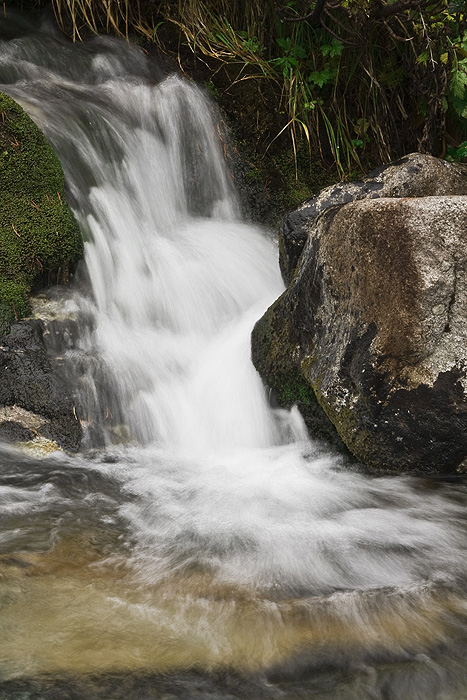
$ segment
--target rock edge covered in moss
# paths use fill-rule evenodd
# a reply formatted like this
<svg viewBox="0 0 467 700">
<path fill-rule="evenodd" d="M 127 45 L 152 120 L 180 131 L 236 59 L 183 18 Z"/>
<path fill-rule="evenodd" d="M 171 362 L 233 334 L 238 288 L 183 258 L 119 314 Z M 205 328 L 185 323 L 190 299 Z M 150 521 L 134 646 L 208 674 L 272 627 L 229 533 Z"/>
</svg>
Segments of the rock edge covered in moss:
<svg viewBox="0 0 467 700">
<path fill-rule="evenodd" d="M 75 450 L 79 448 L 82 432 L 68 387 L 53 368 L 42 338 L 43 330 L 39 321 L 20 321 L 29 311 L 29 299 L 31 292 L 48 285 L 68 282 L 70 274 L 83 253 L 83 244 L 79 229 L 65 198 L 63 172 L 59 161 L 44 135 L 24 111 L 11 97 L 0 92 L 0 389 L 0 408 L 3 418 L 0 422 L 0 440 L 15 443 L 47 437 L 54 447 Z M 28 422 L 31 415 L 35 418 L 32 426 Z"/>
<path fill-rule="evenodd" d="M 18 104 L 4 93 L 0 93 L 0 329 L 0 335 L 4 335 L 12 322 L 24 316 L 28 310 L 28 298 L 31 290 L 54 283 L 66 283 L 78 260 L 82 257 L 83 247 L 80 232 L 72 213 L 65 200 L 63 172 L 59 161 L 42 132 Z"/>
</svg>

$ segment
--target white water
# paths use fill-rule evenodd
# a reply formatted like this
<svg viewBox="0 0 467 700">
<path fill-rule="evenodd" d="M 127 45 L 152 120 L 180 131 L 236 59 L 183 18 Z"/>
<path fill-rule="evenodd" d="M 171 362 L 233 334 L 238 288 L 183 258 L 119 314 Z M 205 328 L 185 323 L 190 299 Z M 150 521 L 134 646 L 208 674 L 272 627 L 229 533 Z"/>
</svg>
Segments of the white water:
<svg viewBox="0 0 467 700">
<path fill-rule="evenodd" d="M 133 572 L 149 582 L 196 565 L 223 580 L 276 591 L 280 594 L 422 584 L 426 581 L 461 577 L 466 573 L 464 508 L 454 491 L 429 492 L 410 479 L 372 479 L 341 469 L 341 460 L 305 437 L 299 415 L 270 410 L 265 390 L 250 361 L 250 332 L 255 321 L 282 290 L 275 246 L 267 235 L 241 220 L 238 202 L 224 160 L 225 143 L 207 98 L 193 84 L 172 75 L 155 82 L 141 53 L 116 42 L 98 42 L 84 50 L 34 35 L 3 44 L 0 60 L 0 79 L 5 90 L 21 101 L 55 146 L 64 165 L 73 206 L 86 237 L 86 262 L 92 289 L 92 298 L 77 296 L 74 305 L 93 318 L 95 331 L 84 333 L 78 353 L 101 357 L 112 386 L 112 410 L 129 428 L 132 444 L 111 448 L 118 464 L 100 466 L 76 457 L 75 465 L 108 474 L 121 485 L 119 513 L 131 533 Z M 99 388 L 90 372 L 85 378 L 96 399 L 91 418 L 105 424 L 107 407 L 99 403 Z M 27 511 L 28 491 L 10 497 Z M 44 509 L 58 496 L 51 488 L 42 496 Z"/>
<path fill-rule="evenodd" d="M 114 375 L 125 422 L 137 442 L 153 442 L 197 454 L 238 447 L 266 446 L 274 442 L 275 425 L 260 380 L 249 361 L 250 328 L 282 290 L 275 247 L 260 231 L 239 221 L 239 206 L 224 163 L 223 147 L 207 98 L 191 83 L 171 75 L 155 85 L 126 75 L 121 80 L 121 67 L 100 53 L 88 65 L 93 84 L 78 85 L 47 68 L 43 72 L 14 56 L 8 58 L 23 68 L 40 96 L 31 105 L 31 95 L 21 87 L 34 116 L 60 150 L 72 146 L 65 164 L 74 199 L 85 205 L 75 212 L 89 239 L 86 245 L 86 260 L 92 287 L 96 332 L 92 342 Z M 76 99 L 81 100 L 72 125 L 67 121 Z M 46 104 L 40 87 L 50 94 Z M 76 178 L 77 167 L 86 177 Z M 69 104 L 61 104 L 70 91 Z"/>
</svg>

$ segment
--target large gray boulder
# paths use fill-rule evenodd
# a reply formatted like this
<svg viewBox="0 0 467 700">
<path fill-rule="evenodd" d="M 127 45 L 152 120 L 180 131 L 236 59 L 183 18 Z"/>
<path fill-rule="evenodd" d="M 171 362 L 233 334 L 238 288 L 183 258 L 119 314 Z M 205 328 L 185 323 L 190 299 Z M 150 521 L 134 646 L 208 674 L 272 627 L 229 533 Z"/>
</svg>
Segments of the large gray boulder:
<svg viewBox="0 0 467 700">
<path fill-rule="evenodd" d="M 297 402 L 313 435 L 337 435 L 359 461 L 374 468 L 387 470 L 446 473 L 467 471 L 467 197 L 459 193 L 463 183 L 467 195 L 467 169 L 425 156 L 416 156 L 417 162 L 426 161 L 429 176 L 419 191 L 429 195 L 429 180 L 434 196 L 367 198 L 328 208 L 318 218 L 310 216 L 307 240 L 291 285 L 256 325 L 253 334 L 253 361 L 266 383 L 274 389 L 281 406 Z M 397 192 L 416 191 L 415 184 L 401 185 Z M 400 166 L 407 174 L 407 161 Z"/>
<path fill-rule="evenodd" d="M 417 197 L 441 195 L 456 195 L 467 194 L 467 167 L 461 164 L 450 163 L 428 155 L 413 153 L 393 163 L 381 167 L 373 171 L 361 181 L 340 183 L 327 187 L 317 195 L 286 215 L 282 222 L 279 233 L 280 265 L 285 284 L 290 284 L 299 259 L 307 239 L 311 223 L 332 206 L 338 206 L 362 199 L 375 199 L 389 197 Z"/>
</svg>

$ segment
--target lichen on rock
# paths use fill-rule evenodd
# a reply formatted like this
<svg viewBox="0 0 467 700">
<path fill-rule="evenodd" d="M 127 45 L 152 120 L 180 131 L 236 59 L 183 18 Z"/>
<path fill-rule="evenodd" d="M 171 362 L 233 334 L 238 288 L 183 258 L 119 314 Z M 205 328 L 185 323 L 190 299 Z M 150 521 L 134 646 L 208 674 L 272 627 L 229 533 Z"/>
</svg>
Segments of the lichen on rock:
<svg viewBox="0 0 467 700">
<path fill-rule="evenodd" d="M 255 327 L 253 334 L 253 361 L 267 385 L 276 386 L 276 394 L 281 397 L 281 381 L 288 386 L 305 382 L 346 446 L 360 462 L 377 469 L 431 473 L 449 473 L 464 470 L 467 459 L 467 195 L 467 170 L 416 154 L 394 167 L 390 177 L 399 184 L 394 194 L 412 192 L 415 196 L 356 197 L 354 201 L 330 207 L 307 221 L 307 239 L 291 284 Z M 312 435 L 317 433 L 312 414 L 303 414 Z M 426 178 L 421 167 L 410 168 L 411 161 L 426 165 Z M 404 186 L 403 179 L 413 177 L 415 181 Z"/>
<path fill-rule="evenodd" d="M 280 265 L 285 284 L 290 284 L 299 259 L 307 240 L 310 226 L 320 215 L 331 208 L 362 199 L 399 198 L 444 195 L 460 195 L 467 194 L 467 169 L 463 164 L 450 163 L 428 155 L 414 153 L 402 158 L 398 161 L 378 168 L 360 181 L 339 183 L 326 187 L 315 197 L 306 201 L 296 209 L 288 213 L 283 219 L 279 233 Z"/>
</svg>

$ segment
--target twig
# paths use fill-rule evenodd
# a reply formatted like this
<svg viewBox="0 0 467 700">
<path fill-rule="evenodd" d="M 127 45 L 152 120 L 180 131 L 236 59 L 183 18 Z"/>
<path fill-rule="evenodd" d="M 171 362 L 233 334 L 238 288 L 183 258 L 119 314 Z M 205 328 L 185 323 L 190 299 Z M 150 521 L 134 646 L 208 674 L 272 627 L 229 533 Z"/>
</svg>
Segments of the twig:
<svg viewBox="0 0 467 700">
<path fill-rule="evenodd" d="M 325 25 L 323 19 L 321 19 L 321 25 L 332 35 L 339 41 L 350 46 L 358 46 L 358 43 L 345 40 L 341 37 L 336 34 Z M 339 26 L 345 31 L 349 31 L 347 27 L 343 23 L 338 20 L 331 14 L 327 8 L 325 8 L 324 12 L 333 22 Z M 352 32 L 354 35 L 356 33 Z"/>
<path fill-rule="evenodd" d="M 326 4 L 326 0 L 317 0 L 316 6 L 311 12 L 306 15 L 297 17 L 292 16 L 288 13 L 290 12 L 289 8 L 277 8 L 278 15 L 281 15 L 281 21 L 286 22 L 291 22 L 308 21 L 312 25 L 318 25 L 320 22 L 322 13 Z"/>
<path fill-rule="evenodd" d="M 394 32 L 386 20 L 383 23 L 388 32 L 393 39 L 400 42 L 407 42 L 412 41 L 414 37 L 404 38 L 399 36 Z"/>
<path fill-rule="evenodd" d="M 423 14 L 421 10 L 420 11 L 421 21 L 422 21 L 424 32 L 427 39 L 427 48 L 429 49 L 430 57 L 430 62 L 432 66 L 432 69 L 435 70 L 435 66 L 437 65 L 437 61 L 435 61 L 432 50 L 432 40 L 429 35 L 428 32 Z"/>
</svg>

